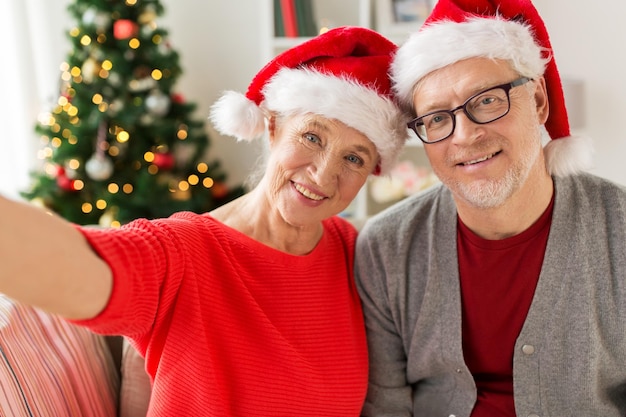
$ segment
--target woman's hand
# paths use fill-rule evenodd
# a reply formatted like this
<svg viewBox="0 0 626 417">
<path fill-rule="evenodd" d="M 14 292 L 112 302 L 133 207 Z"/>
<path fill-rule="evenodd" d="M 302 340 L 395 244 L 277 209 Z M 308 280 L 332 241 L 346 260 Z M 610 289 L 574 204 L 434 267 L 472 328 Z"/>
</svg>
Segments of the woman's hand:
<svg viewBox="0 0 626 417">
<path fill-rule="evenodd" d="M 30 205 L 10 200 L 0 196 L 0 291 L 20 302 L 35 306 L 70 319 L 82 319 L 94 317 L 105 307 L 111 293 L 112 279 L 109 267 L 93 252 L 85 239 L 73 225 L 57 216 Z"/>
</svg>

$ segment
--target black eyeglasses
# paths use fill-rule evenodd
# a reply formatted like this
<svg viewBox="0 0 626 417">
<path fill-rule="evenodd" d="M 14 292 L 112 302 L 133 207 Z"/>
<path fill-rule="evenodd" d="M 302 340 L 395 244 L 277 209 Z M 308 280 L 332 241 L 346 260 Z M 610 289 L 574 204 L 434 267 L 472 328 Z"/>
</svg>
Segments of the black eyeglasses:
<svg viewBox="0 0 626 417">
<path fill-rule="evenodd" d="M 509 83 L 495 86 L 477 93 L 466 100 L 462 105 L 450 110 L 438 110 L 416 118 L 407 123 L 408 127 L 414 131 L 422 142 L 430 144 L 445 140 L 453 134 L 456 124 L 455 113 L 461 109 L 472 122 L 479 124 L 487 124 L 504 117 L 510 110 L 509 90 L 533 80 L 531 78 L 521 77 Z"/>
</svg>

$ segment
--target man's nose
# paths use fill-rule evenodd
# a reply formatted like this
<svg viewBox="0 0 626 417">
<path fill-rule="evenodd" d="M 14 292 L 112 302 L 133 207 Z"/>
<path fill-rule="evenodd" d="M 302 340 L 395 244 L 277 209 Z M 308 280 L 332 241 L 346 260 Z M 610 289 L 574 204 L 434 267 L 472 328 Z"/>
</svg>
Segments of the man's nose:
<svg viewBox="0 0 626 417">
<path fill-rule="evenodd" d="M 464 145 L 473 142 L 480 134 L 483 130 L 483 125 L 478 124 L 471 120 L 465 112 L 461 110 L 455 113 L 455 121 L 456 125 L 453 133 L 450 139 L 452 142 L 458 145 Z"/>
</svg>

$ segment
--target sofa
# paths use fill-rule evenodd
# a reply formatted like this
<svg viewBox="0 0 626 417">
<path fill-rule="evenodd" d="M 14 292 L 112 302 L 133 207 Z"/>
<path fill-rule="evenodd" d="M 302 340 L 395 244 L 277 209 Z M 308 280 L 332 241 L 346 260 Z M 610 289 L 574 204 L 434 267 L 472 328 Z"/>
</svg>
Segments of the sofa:
<svg viewBox="0 0 626 417">
<path fill-rule="evenodd" d="M 150 380 L 144 368 L 144 360 L 124 337 L 118 336 L 102 336 L 70 323 L 57 316 L 17 303 L 0 293 L 0 397 L 0 415 L 8 417 L 113 417 L 145 417 L 150 396 Z"/>
</svg>

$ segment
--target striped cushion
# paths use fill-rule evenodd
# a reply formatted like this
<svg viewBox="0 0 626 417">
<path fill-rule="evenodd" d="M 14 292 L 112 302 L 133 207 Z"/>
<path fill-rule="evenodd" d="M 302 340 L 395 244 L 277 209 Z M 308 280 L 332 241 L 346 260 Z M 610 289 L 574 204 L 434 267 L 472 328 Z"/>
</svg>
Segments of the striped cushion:
<svg viewBox="0 0 626 417">
<path fill-rule="evenodd" d="M 75 417 L 79 416 L 108 417 L 117 415 L 117 399 L 120 381 L 104 338 L 57 317 L 27 306 L 21 305 L 0 294 L 0 416 L 29 417 L 36 416 Z"/>
</svg>

